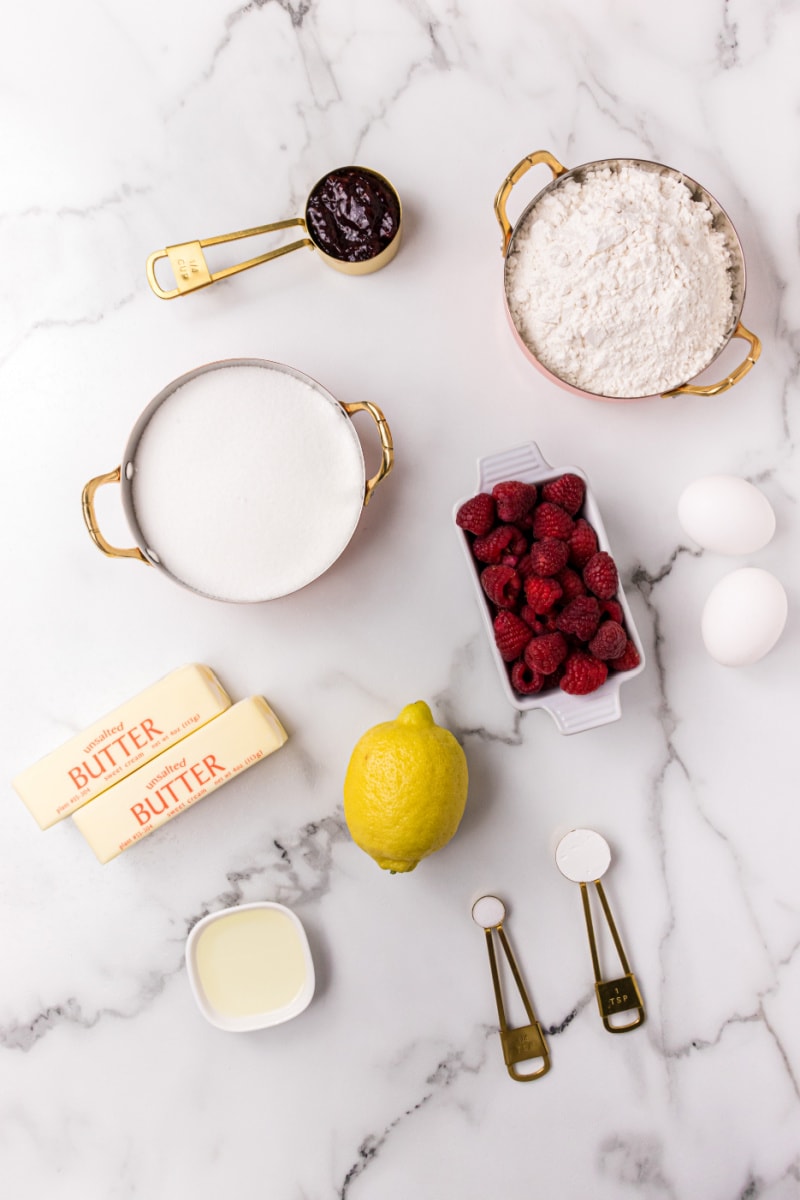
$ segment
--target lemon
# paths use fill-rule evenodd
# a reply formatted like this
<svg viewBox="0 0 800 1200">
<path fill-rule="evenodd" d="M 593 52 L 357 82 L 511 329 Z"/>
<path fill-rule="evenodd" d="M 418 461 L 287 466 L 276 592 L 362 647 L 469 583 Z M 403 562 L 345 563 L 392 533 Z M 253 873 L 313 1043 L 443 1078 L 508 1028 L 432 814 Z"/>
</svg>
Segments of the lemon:
<svg viewBox="0 0 800 1200">
<path fill-rule="evenodd" d="M 435 724 L 427 703 L 420 701 L 406 706 L 395 720 L 373 726 L 358 741 L 351 756 L 344 783 L 344 814 L 353 840 L 383 868 L 395 873 L 412 871 L 420 860 L 444 846 L 454 836 L 463 814 L 467 796 L 468 776 L 465 754 L 451 732 Z"/>
</svg>

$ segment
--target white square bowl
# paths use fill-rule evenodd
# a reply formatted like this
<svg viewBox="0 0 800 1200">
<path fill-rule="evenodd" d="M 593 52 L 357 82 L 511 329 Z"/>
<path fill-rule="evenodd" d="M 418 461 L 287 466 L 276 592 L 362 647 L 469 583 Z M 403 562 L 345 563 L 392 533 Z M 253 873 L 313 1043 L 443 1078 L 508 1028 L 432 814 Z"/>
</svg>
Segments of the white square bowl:
<svg viewBox="0 0 800 1200">
<path fill-rule="evenodd" d="M 621 715 L 620 689 L 623 683 L 639 674 L 645 667 L 644 649 L 621 584 L 616 597 L 623 610 L 628 635 L 635 645 L 640 657 L 639 665 L 626 672 L 610 672 L 606 682 L 594 692 L 584 696 L 567 694 L 557 687 L 527 696 L 520 695 L 512 687 L 507 667 L 496 645 L 489 603 L 481 585 L 479 572 L 467 533 L 456 526 L 456 530 L 465 553 L 491 649 L 506 697 L 511 705 L 521 711 L 537 708 L 547 711 L 562 734 L 572 734 L 601 726 L 617 720 Z M 478 459 L 477 492 L 491 492 L 496 483 L 512 480 L 539 485 L 568 473 L 576 475 L 584 481 L 586 490 L 582 513 L 596 532 L 599 549 L 612 553 L 597 505 L 585 475 L 579 468 L 568 466 L 555 468 L 546 461 L 535 443 L 529 442 L 515 448 Z M 459 500 L 454 507 L 454 518 L 461 507 L 475 492 Z"/>
<path fill-rule="evenodd" d="M 308 1007 L 315 991 L 315 972 L 306 933 L 301 922 L 294 912 L 277 902 L 256 902 L 244 905 L 235 906 L 212 913 L 200 920 L 191 930 L 186 945 L 186 959 L 189 982 L 199 1010 L 207 1020 L 218 1028 L 231 1032 L 247 1032 L 280 1024 L 298 1015 Z M 304 962 L 305 972 L 304 981 L 296 996 L 283 1006 L 265 1011 L 232 1016 L 218 1010 L 210 1001 L 204 988 L 197 961 L 197 945 L 202 933 L 210 924 L 228 919 L 234 914 L 257 909 L 277 910 L 290 920 L 297 936 Z"/>
</svg>

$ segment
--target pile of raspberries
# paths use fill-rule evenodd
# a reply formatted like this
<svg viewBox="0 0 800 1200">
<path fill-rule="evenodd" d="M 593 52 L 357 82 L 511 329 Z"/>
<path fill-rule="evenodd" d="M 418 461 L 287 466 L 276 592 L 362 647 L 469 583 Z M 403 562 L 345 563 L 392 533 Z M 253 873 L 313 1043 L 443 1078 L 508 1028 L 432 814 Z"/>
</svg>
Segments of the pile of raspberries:
<svg viewBox="0 0 800 1200">
<path fill-rule="evenodd" d="M 526 696 L 557 685 L 568 694 L 583 695 L 593 692 L 606 681 L 609 671 L 631 671 L 641 659 L 625 628 L 623 611 L 616 597 L 619 588 L 618 573 L 612 556 L 598 549 L 597 533 L 580 514 L 585 498 L 585 484 L 576 474 L 564 474 L 537 487 L 520 481 L 500 482 L 488 493 L 478 493 L 459 508 L 455 523 L 467 533 L 493 619 L 494 638 L 516 692 Z"/>
</svg>

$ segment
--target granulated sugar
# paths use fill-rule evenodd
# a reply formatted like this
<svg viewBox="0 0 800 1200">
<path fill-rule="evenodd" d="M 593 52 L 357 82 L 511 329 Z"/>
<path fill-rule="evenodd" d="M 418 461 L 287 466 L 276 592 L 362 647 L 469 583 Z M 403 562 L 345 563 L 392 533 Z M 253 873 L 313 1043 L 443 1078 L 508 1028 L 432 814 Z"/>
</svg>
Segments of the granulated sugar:
<svg viewBox="0 0 800 1200">
<path fill-rule="evenodd" d="M 358 439 L 344 410 L 307 382 L 274 365 L 227 364 L 189 380 L 163 401 L 149 422 L 136 450 L 132 484 L 133 507 L 147 545 L 174 576 L 202 593 L 227 600 L 258 601 L 286 594 L 313 580 L 337 558 L 350 539 L 363 506 L 364 468 Z"/>
<path fill-rule="evenodd" d="M 567 383 L 596 394 L 614 397 L 650 396 L 686 382 L 708 365 L 729 335 L 733 314 L 731 274 L 732 257 L 724 234 L 712 228 L 713 215 L 705 203 L 694 199 L 688 187 L 675 176 L 624 164 L 617 170 L 600 168 L 556 186 L 535 205 L 516 232 L 506 268 L 506 289 L 511 316 L 521 338 L 545 367 Z"/>
</svg>

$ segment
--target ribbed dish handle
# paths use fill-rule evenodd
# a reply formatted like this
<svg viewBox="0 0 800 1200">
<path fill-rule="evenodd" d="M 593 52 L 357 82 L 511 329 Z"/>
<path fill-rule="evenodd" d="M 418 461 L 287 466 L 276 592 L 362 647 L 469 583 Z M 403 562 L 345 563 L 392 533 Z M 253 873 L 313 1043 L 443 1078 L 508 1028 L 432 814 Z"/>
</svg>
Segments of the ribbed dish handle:
<svg viewBox="0 0 800 1200">
<path fill-rule="evenodd" d="M 525 482 L 533 482 L 544 472 L 551 470 L 551 465 L 543 456 L 536 443 L 530 442 L 509 450 L 478 459 L 478 490 L 489 492 L 499 482 L 516 479 Z"/>
<path fill-rule="evenodd" d="M 549 713 L 561 733 L 567 735 L 584 731 L 616 721 L 621 717 L 621 705 L 619 691 L 622 680 L 622 674 L 610 677 L 598 691 L 587 696 L 574 696 L 555 691 L 548 696 L 546 704 L 542 705 Z"/>
</svg>

